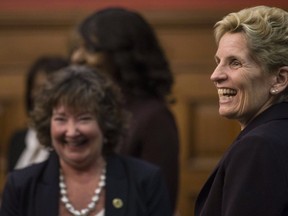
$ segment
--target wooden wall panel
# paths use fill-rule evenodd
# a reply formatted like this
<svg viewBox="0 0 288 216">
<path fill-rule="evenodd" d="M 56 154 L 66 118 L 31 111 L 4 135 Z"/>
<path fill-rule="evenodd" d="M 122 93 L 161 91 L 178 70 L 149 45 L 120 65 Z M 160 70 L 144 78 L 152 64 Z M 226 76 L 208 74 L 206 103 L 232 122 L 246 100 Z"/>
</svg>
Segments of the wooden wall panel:
<svg viewBox="0 0 288 216">
<path fill-rule="evenodd" d="M 0 58 L 6 62 L 10 62 L 16 60 L 28 61 L 31 59 L 38 57 L 39 54 L 46 53 L 59 53 L 66 54 L 67 36 L 61 34 L 61 31 L 41 30 L 34 29 L 30 31 L 21 30 L 17 31 L 13 31 L 0 35 L 0 45 L 2 48 L 3 52 L 0 53 Z"/>
<path fill-rule="evenodd" d="M 219 160 L 223 153 L 239 131 L 239 127 L 237 123 L 220 117 L 218 114 L 218 98 L 216 90 L 209 78 L 211 73 L 209 71 L 211 67 L 203 64 L 203 72 L 199 71 L 199 68 L 194 69 L 192 64 L 189 71 L 188 67 L 180 73 L 175 73 L 176 83 L 174 87 L 174 92 L 177 102 L 172 108 L 177 118 L 180 133 L 181 143 L 181 173 L 179 205 L 180 216 L 184 216 L 193 215 L 195 201 L 200 189 Z"/>
<path fill-rule="evenodd" d="M 202 8 L 214 10 L 218 8 L 225 8 L 228 10 L 237 10 L 237 8 L 248 7 L 254 5 L 259 5 L 284 6 L 288 6 L 287 0 L 243 0 L 239 1 L 223 0 L 214 1 L 216 0 L 171 0 L 144 0 L 146 1 L 138 0 L 107 0 L 103 1 L 99 0 L 98 1 L 84 0 L 51 0 L 47 1 L 31 0 L 11 0 L 7 1 L 3 0 L 0 3 L 0 11 L 4 11 L 8 10 L 15 11 L 20 11 L 43 10 L 41 11 L 50 10 L 88 10 L 94 7 L 94 9 L 118 5 L 124 7 L 133 8 L 139 10 L 139 9 L 166 10 L 171 10 L 204 9 Z"/>
</svg>

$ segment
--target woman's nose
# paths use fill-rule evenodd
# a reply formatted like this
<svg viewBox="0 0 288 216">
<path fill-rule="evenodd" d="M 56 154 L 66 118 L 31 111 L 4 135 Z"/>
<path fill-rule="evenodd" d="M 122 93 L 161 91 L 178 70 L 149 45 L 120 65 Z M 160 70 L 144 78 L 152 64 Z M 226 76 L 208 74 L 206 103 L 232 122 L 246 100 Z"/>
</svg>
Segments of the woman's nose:
<svg viewBox="0 0 288 216">
<path fill-rule="evenodd" d="M 227 79 L 227 74 L 225 72 L 223 67 L 222 67 L 219 63 L 214 70 L 210 77 L 210 80 L 214 82 L 214 83 L 216 82 L 220 82 L 226 79 Z"/>
<path fill-rule="evenodd" d="M 79 131 L 78 130 L 77 124 L 73 121 L 68 121 L 66 129 L 66 135 L 69 136 L 73 136 L 78 135 Z"/>
</svg>

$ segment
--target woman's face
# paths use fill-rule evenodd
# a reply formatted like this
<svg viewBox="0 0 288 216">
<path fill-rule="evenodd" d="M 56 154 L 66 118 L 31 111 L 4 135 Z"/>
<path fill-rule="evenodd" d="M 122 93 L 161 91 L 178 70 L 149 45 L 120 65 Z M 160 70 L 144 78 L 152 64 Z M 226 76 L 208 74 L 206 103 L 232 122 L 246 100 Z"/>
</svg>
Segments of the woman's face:
<svg viewBox="0 0 288 216">
<path fill-rule="evenodd" d="M 211 76 L 211 79 L 214 83 L 218 91 L 219 99 L 219 114 L 228 118 L 239 120 L 242 129 L 256 116 L 267 108 L 272 104 L 272 97 L 270 93 L 273 81 L 273 75 L 269 75 L 263 71 L 261 67 L 252 57 L 249 52 L 246 39 L 243 33 L 226 33 L 220 40 L 218 48 L 215 57 L 217 66 Z"/>
<path fill-rule="evenodd" d="M 108 74 L 111 76 L 115 73 L 115 69 L 114 64 L 111 60 L 111 58 L 107 52 L 100 49 L 98 51 L 96 48 L 96 50 L 91 47 L 90 51 L 89 47 L 85 46 L 85 42 L 81 39 L 77 38 L 79 39 L 75 39 L 73 47 L 74 47 L 70 56 L 70 59 L 73 64 L 83 65 L 87 65 L 89 66 L 97 69 L 104 73 Z M 94 40 L 97 41 L 97 39 Z"/>
<path fill-rule="evenodd" d="M 32 85 L 31 96 L 31 98 L 35 98 L 36 95 L 42 87 L 43 87 L 47 80 L 47 76 L 45 72 L 41 70 L 42 71 L 38 71 L 35 76 L 34 81 Z"/>
<path fill-rule="evenodd" d="M 106 57 L 105 53 L 100 51 L 89 51 L 85 46 L 80 44 L 81 45 L 79 45 L 73 49 L 71 56 L 71 62 L 75 64 L 83 64 L 100 69 L 104 68 L 105 67 Z"/>
<path fill-rule="evenodd" d="M 74 167 L 83 167 L 97 164 L 102 159 L 103 135 L 96 118 L 95 115 L 89 112 L 73 112 L 66 107 L 61 105 L 53 109 L 51 121 L 51 132 L 52 144 L 55 150 L 58 154 L 60 158 L 61 163 L 67 165 Z"/>
</svg>

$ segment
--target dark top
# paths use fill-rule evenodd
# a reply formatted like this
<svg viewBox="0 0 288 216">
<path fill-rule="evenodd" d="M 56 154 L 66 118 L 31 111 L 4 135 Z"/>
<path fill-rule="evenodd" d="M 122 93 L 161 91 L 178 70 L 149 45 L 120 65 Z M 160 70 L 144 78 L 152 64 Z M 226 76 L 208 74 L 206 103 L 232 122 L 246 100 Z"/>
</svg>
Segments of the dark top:
<svg viewBox="0 0 288 216">
<path fill-rule="evenodd" d="M 200 192 L 195 207 L 195 216 L 284 216 L 288 215 L 288 103 L 281 103 L 270 107 L 253 120 L 239 135 L 230 147 Z"/>
<path fill-rule="evenodd" d="M 25 141 L 26 135 L 28 130 L 26 127 L 25 129 L 21 129 L 16 131 L 11 137 L 8 147 L 7 164 L 6 171 L 9 172 L 13 170 L 16 164 L 24 150 L 26 146 Z"/>
<path fill-rule="evenodd" d="M 160 167 L 165 177 L 171 199 L 172 209 L 175 210 L 177 202 L 179 169 L 179 146 L 178 133 L 174 117 L 164 102 L 158 99 L 150 98 L 142 99 L 144 98 L 137 99 L 127 99 L 126 109 L 132 114 L 128 135 L 121 146 L 120 153 L 142 159 L 150 162 Z"/>
<path fill-rule="evenodd" d="M 107 157 L 106 195 L 105 206 L 105 216 L 172 216 L 167 190 L 159 168 L 145 162 L 130 158 L 115 156 Z M 44 162 L 19 170 L 14 171 L 9 174 L 3 193 L 2 204 L 0 211 L 0 216 L 55 216 L 59 215 L 59 162 L 58 157 L 55 153 L 51 153 L 49 159 Z M 121 199 L 124 206 L 118 207 L 113 205 L 113 199 Z"/>
</svg>

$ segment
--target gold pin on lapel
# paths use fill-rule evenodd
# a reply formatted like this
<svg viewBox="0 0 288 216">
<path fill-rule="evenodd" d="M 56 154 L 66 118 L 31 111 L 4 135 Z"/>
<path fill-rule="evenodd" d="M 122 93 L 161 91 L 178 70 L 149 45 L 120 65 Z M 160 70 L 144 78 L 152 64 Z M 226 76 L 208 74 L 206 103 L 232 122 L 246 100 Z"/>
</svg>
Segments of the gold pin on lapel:
<svg viewBox="0 0 288 216">
<path fill-rule="evenodd" d="M 118 198 L 114 198 L 112 202 L 114 207 L 117 208 L 122 208 L 123 207 L 123 203 L 122 199 Z"/>
</svg>

